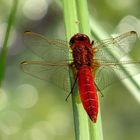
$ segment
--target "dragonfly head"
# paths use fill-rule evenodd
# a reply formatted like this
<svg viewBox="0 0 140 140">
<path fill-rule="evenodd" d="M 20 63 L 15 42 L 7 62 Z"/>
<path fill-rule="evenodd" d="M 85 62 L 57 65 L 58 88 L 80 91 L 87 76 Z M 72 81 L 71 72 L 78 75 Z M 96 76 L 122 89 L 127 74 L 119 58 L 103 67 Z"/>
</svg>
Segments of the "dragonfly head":
<svg viewBox="0 0 140 140">
<path fill-rule="evenodd" d="M 90 40 L 88 36 L 84 34 L 78 33 L 73 36 L 71 38 L 69 42 L 70 45 L 73 45 L 74 43 L 81 42 L 85 42 L 90 43 Z"/>
</svg>

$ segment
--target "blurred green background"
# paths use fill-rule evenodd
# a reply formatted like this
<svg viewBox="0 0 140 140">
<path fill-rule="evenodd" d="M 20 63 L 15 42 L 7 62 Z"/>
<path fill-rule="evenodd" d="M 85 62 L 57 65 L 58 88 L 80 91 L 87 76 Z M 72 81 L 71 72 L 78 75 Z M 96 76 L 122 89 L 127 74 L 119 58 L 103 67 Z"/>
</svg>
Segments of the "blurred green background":
<svg viewBox="0 0 140 140">
<path fill-rule="evenodd" d="M 51 91 L 51 89 L 47 87 L 45 81 L 42 81 L 24 73 L 20 68 L 19 63 L 25 60 L 37 60 L 37 57 L 25 47 L 23 40 L 23 35 L 24 31 L 29 30 L 40 33 L 49 37 L 52 38 L 65 40 L 65 33 L 63 15 L 62 9 L 58 6 L 56 2 L 51 0 L 20 0 L 20 2 L 16 17 L 16 21 L 10 37 L 9 48 L 7 59 L 4 83 L 0 90 L 0 140 L 57 140 L 74 140 L 74 134 L 73 117 L 71 103 L 71 98 L 68 102 L 65 102 L 66 95 Z M 139 103 L 121 83 L 118 83 L 111 86 L 104 91 L 104 98 L 99 98 L 102 116 L 103 130 L 104 140 L 140 140 L 140 114 Z M 108 33 L 112 33 L 122 18 L 128 15 L 132 15 L 138 18 L 140 17 L 139 9 L 140 1 L 136 0 L 126 0 L 128 1 L 116 0 L 113 1 L 109 0 L 88 0 L 89 10 L 90 13 L 100 24 Z M 4 35 L 11 6 L 12 6 L 12 0 L 0 0 L 0 51 L 1 49 Z M 134 49 L 130 54 L 134 59 L 140 59 L 139 53 L 140 49 L 138 40 Z"/>
</svg>

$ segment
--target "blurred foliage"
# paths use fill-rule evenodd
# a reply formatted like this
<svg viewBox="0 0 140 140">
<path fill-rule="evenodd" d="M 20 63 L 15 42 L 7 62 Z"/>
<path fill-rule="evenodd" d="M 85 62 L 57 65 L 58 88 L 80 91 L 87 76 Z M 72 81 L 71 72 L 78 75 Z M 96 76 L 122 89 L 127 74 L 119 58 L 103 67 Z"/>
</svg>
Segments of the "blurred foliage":
<svg viewBox="0 0 140 140">
<path fill-rule="evenodd" d="M 0 139 L 3 140 L 53 140 L 61 140 L 65 139 L 70 140 L 74 139 L 73 120 L 70 97 L 68 103 L 65 102 L 66 95 L 53 91 L 47 87 L 45 82 L 25 74 L 21 69 L 19 65 L 21 61 L 26 60 L 39 59 L 26 48 L 23 39 L 23 32 L 27 30 L 38 32 L 51 38 L 65 39 L 65 33 L 63 19 L 63 14 L 61 10 L 54 1 L 48 0 L 20 0 L 15 26 L 13 28 L 13 33 L 11 36 L 9 46 L 9 52 L 7 58 L 6 73 L 3 86 L 0 90 Z M 105 97 L 100 99 L 100 103 L 102 115 L 104 138 L 106 140 L 139 140 L 140 122 L 140 116 L 139 105 L 128 91 L 119 83 L 109 87 L 104 93 Z M 130 0 L 126 1 L 116 0 L 112 2 L 111 0 L 88 0 L 89 8 L 89 12 L 99 21 L 101 26 L 102 26 L 110 33 L 112 32 L 122 18 L 128 15 L 132 15 L 138 18 L 140 17 L 139 9 L 140 1 L 136 0 L 134 1 Z M 0 47 L 1 47 L 10 10 L 12 0 L 7 1 L 1 0 L 0 3 Z M 138 59 L 140 50 L 138 41 L 137 45 L 131 53 L 133 57 Z"/>
</svg>

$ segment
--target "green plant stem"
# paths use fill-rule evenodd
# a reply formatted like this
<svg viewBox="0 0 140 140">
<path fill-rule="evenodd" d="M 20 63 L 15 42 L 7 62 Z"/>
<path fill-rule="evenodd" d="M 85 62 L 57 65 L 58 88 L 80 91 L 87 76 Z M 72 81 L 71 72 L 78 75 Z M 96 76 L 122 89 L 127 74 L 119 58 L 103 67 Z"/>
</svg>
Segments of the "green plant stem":
<svg viewBox="0 0 140 140">
<path fill-rule="evenodd" d="M 8 49 L 8 42 L 10 35 L 13 23 L 14 23 L 15 19 L 15 17 L 18 5 L 19 0 L 13 0 L 13 3 L 10 13 L 8 20 L 8 23 L 6 31 L 4 40 L 2 50 L 0 56 L 0 87 L 2 83 L 2 80 L 4 79 L 4 75 L 5 71 L 6 60 Z"/>
<path fill-rule="evenodd" d="M 62 0 L 63 4 L 64 16 L 66 32 L 66 36 L 68 41 L 74 34 L 78 32 L 86 34 L 90 36 L 90 31 L 88 15 L 87 1 L 85 0 Z M 102 130 L 101 120 L 100 111 L 99 111 L 97 123 L 95 124 L 91 121 L 83 108 L 79 98 L 78 93 L 77 87 L 76 87 L 72 96 L 73 112 L 74 118 L 75 134 L 76 140 L 101 140 L 103 139 Z"/>
</svg>

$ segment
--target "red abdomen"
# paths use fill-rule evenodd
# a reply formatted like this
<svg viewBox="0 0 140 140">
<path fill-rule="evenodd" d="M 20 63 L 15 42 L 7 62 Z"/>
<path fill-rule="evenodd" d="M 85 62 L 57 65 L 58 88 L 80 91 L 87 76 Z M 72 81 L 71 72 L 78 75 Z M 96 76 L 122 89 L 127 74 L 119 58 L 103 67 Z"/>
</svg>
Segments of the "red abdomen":
<svg viewBox="0 0 140 140">
<path fill-rule="evenodd" d="M 78 83 L 80 95 L 81 100 L 84 107 L 84 108 L 89 116 L 93 122 L 96 122 L 97 118 L 98 110 L 98 99 L 96 91 L 96 87 L 93 80 L 92 72 L 90 67 L 86 65 L 79 67 L 78 78 Z"/>
</svg>

